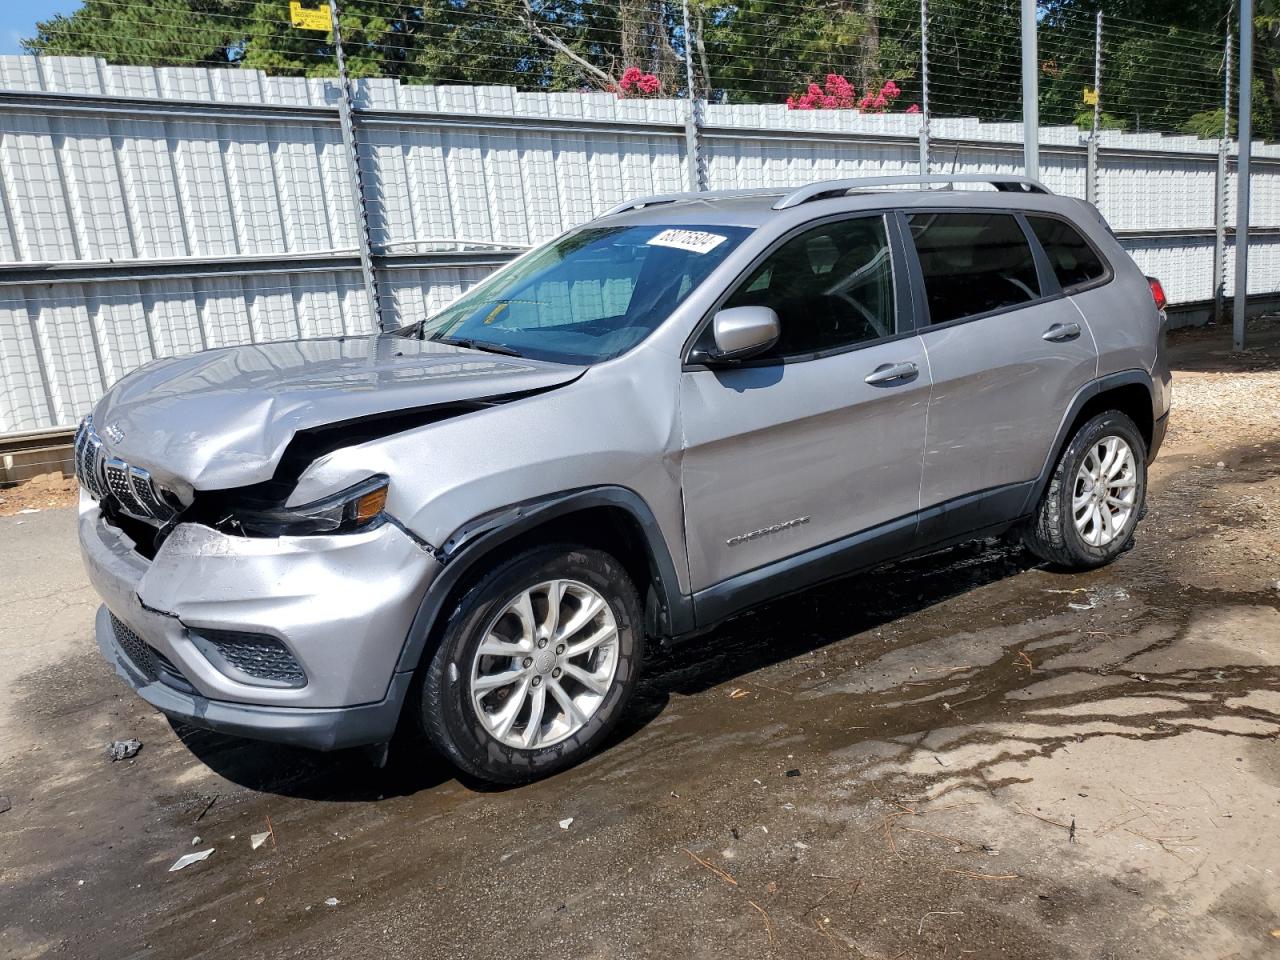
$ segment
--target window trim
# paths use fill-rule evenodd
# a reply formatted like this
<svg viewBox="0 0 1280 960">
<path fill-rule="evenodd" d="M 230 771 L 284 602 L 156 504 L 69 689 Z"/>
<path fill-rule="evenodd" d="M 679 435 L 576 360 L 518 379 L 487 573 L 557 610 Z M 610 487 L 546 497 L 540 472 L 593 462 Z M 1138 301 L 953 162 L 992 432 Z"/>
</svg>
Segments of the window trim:
<svg viewBox="0 0 1280 960">
<path fill-rule="evenodd" d="M 720 293 L 712 305 L 698 321 L 682 348 L 682 372 L 694 372 L 728 368 L 713 367 L 689 360 L 695 345 L 724 303 L 755 270 L 784 245 L 797 237 L 827 224 L 862 219 L 880 218 L 882 222 L 890 255 L 894 301 L 894 320 L 899 330 L 894 334 L 818 351 L 781 357 L 749 359 L 735 363 L 731 369 L 778 366 L 818 360 L 913 336 L 917 333 L 917 302 L 908 271 L 906 242 L 894 208 L 886 208 L 836 213 L 799 224 L 775 239 L 768 247 L 749 262 Z"/>
<path fill-rule="evenodd" d="M 1047 257 L 1024 218 L 1022 209 L 975 207 L 914 207 L 897 210 L 911 270 L 913 287 L 919 292 L 919 304 L 916 312 L 919 323 L 917 333 L 923 335 L 934 330 L 948 329 L 952 327 L 1037 306 L 1064 298 L 1068 295 L 1058 283 Z M 936 324 L 932 323 L 923 271 L 908 220 L 908 213 L 999 214 L 1013 217 L 1023 233 L 1031 253 L 1042 292 L 1038 298 L 983 312 L 964 316 Z M 1047 279 L 1050 292 L 1046 292 L 1046 269 L 1049 275 Z"/>
<path fill-rule="evenodd" d="M 1065 296 L 1071 296 L 1103 286 L 1115 279 L 1115 271 L 1113 265 L 1109 259 L 1079 225 L 1063 215 L 1050 212 L 1030 210 L 1024 212 L 1028 232 L 1035 245 L 1043 254 L 1056 282 L 1056 273 L 1052 268 L 1052 262 L 1030 223 L 1030 218 L 1034 217 L 1062 222 L 1074 230 L 1076 234 L 1082 238 L 1086 245 L 1094 254 L 1103 267 L 1103 275 L 1092 280 L 1064 287 L 1059 283 L 1059 287 Z"/>
</svg>

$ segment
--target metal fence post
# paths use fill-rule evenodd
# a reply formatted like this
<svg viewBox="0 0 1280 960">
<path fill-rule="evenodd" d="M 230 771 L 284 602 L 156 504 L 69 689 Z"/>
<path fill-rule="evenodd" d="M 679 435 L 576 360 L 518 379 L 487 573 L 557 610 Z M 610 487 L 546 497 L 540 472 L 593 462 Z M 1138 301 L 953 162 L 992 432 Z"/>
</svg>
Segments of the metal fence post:
<svg viewBox="0 0 1280 960">
<path fill-rule="evenodd" d="M 1233 345 L 1235 350 L 1244 350 L 1246 345 L 1246 323 L 1250 210 L 1250 174 L 1252 123 L 1252 107 L 1251 102 L 1253 62 L 1253 0 L 1239 0 L 1240 42 L 1238 105 L 1237 207 L 1235 234 L 1235 264 L 1233 310 Z"/>
<path fill-rule="evenodd" d="M 1037 180 L 1040 174 L 1039 147 L 1038 75 L 1039 69 L 1037 46 L 1037 0 L 1021 0 L 1021 66 L 1023 109 L 1024 162 L 1025 176 Z"/>
<path fill-rule="evenodd" d="M 1233 36 L 1229 29 L 1226 36 L 1224 56 L 1224 117 L 1218 152 L 1214 210 L 1215 242 L 1213 266 L 1213 296 L 1214 302 L 1213 317 L 1215 322 L 1222 322 L 1225 318 L 1226 247 L 1227 233 L 1227 192 L 1229 172 L 1228 161 L 1230 138 L 1232 54 Z"/>
<path fill-rule="evenodd" d="M 684 40 L 684 58 L 685 62 L 688 105 L 685 130 L 689 190 L 700 192 L 708 189 L 706 165 L 702 149 L 702 130 L 703 120 L 702 99 L 697 95 L 693 55 L 693 42 L 690 24 L 688 0 L 682 0 L 682 9 Z"/>
<path fill-rule="evenodd" d="M 1099 140 L 1101 120 L 1101 80 L 1102 58 L 1102 34 L 1103 14 L 1099 10 L 1096 15 L 1095 36 L 1094 95 L 1092 125 L 1087 147 L 1086 201 L 1096 206 L 1099 180 Z"/>
<path fill-rule="evenodd" d="M 341 90 L 338 105 L 342 136 L 349 163 L 356 203 L 358 249 L 364 286 L 376 326 L 380 330 L 389 328 L 382 314 L 377 278 L 373 261 L 372 240 L 367 210 L 367 198 L 359 158 L 354 119 L 355 105 L 353 91 L 347 72 L 340 28 L 338 0 L 328 0 L 332 24 L 332 33 Z"/>
<path fill-rule="evenodd" d="M 928 0 L 920 0 L 921 49 L 921 121 L 919 135 L 919 171 L 922 176 L 927 176 L 930 172 L 930 116 L 929 93 L 928 40 L 929 17 L 928 12 Z M 921 184 L 922 190 L 927 185 Z"/>
</svg>

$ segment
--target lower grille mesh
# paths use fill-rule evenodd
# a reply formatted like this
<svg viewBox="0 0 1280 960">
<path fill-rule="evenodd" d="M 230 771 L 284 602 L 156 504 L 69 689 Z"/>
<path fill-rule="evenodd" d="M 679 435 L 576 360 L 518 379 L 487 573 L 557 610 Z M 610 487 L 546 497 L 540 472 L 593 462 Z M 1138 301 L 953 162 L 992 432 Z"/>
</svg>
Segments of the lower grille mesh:
<svg viewBox="0 0 1280 960">
<path fill-rule="evenodd" d="M 199 636 L 215 647 L 223 659 L 234 668 L 251 677 L 293 687 L 303 686 L 306 681 L 305 672 L 286 646 L 275 638 L 267 635 L 229 631 L 199 630 Z"/>
<path fill-rule="evenodd" d="M 113 614 L 109 614 L 117 644 L 136 668 L 150 681 L 155 682 L 159 677 L 159 670 L 153 651 L 136 633 Z"/>
</svg>

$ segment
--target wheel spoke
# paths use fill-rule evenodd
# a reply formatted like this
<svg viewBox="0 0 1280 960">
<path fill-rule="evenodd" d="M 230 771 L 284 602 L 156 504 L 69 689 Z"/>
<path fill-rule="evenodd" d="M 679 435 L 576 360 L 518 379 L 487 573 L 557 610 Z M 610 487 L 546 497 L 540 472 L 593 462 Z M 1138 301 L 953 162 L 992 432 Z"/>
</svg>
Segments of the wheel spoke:
<svg viewBox="0 0 1280 960">
<path fill-rule="evenodd" d="M 541 735 L 541 729 L 546 700 L 546 685 L 541 685 L 532 688 L 530 696 L 530 714 L 525 728 L 523 740 L 526 747 L 532 747 L 536 746 Z"/>
<path fill-rule="evenodd" d="M 578 666 L 568 663 L 564 668 L 564 673 L 576 680 L 593 693 L 602 697 L 609 692 L 609 682 L 603 682 Z"/>
<path fill-rule="evenodd" d="M 615 638 L 617 634 L 616 626 L 611 623 L 602 627 L 592 634 L 576 643 L 568 645 L 565 655 L 566 659 L 575 658 L 594 649 L 602 644 Z"/>
<path fill-rule="evenodd" d="M 521 625 L 521 643 L 528 643 L 531 647 L 536 636 L 537 628 L 536 620 L 532 603 L 532 594 L 531 590 L 525 590 L 511 606 L 511 610 L 519 618 Z"/>
<path fill-rule="evenodd" d="M 547 587 L 547 613 L 544 621 L 539 630 L 539 637 L 546 639 L 554 637 L 558 628 L 561 608 L 566 584 L 562 581 L 550 581 Z"/>
<path fill-rule="evenodd" d="M 1109 494 L 1106 498 L 1106 504 L 1120 508 L 1118 509 L 1126 510 L 1131 507 L 1131 503 L 1118 497 Z"/>
<path fill-rule="evenodd" d="M 563 688 L 557 679 L 551 679 L 548 685 L 551 695 L 563 709 L 571 725 L 575 729 L 579 728 L 587 722 L 588 717 L 582 713 L 569 694 Z"/>
<path fill-rule="evenodd" d="M 1108 484 L 1108 489 L 1127 488 L 1131 488 L 1136 487 L 1137 483 L 1136 478 L 1132 476 L 1122 477 L 1111 480 Z"/>
<path fill-rule="evenodd" d="M 533 648 L 531 643 L 527 648 L 522 644 L 513 644 L 493 634 L 489 634 L 479 647 L 478 654 L 484 656 L 517 659 L 530 652 Z"/>
<path fill-rule="evenodd" d="M 1118 454 L 1112 463 L 1106 475 L 1109 480 L 1118 476 L 1124 472 L 1131 464 L 1131 454 L 1127 444 L 1120 446 Z"/>
<path fill-rule="evenodd" d="M 573 636 L 594 619 L 606 605 L 603 599 L 595 594 L 584 599 L 582 605 L 561 627 L 554 638 L 557 641 L 563 641 Z"/>
<path fill-rule="evenodd" d="M 526 672 L 522 669 L 512 669 L 496 673 L 479 675 L 472 680 L 472 690 L 475 695 L 483 694 L 512 684 L 524 677 Z"/>
<path fill-rule="evenodd" d="M 489 720 L 493 733 L 500 739 L 507 737 L 511 730 L 513 725 L 525 702 L 531 687 L 531 681 L 530 677 L 525 677 L 521 682 L 506 704 L 498 711 L 490 716 Z"/>
</svg>

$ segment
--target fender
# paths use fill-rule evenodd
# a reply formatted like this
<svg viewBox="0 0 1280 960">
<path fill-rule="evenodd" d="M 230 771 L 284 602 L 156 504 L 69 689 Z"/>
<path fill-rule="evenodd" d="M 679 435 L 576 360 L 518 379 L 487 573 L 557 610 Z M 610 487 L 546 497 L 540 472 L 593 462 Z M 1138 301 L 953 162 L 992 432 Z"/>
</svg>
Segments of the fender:
<svg viewBox="0 0 1280 960">
<path fill-rule="evenodd" d="M 1061 422 L 1038 478 L 1032 484 L 1019 515 L 1028 515 L 1034 511 L 1049 483 L 1058 459 L 1070 438 L 1069 432 L 1077 417 L 1088 402 L 1103 393 L 1119 387 L 1137 385 L 1145 387 L 1149 397 L 1154 397 L 1152 380 L 1148 371 L 1140 369 L 1131 369 L 1102 376 L 1086 384 L 1077 392 Z"/>
<path fill-rule="evenodd" d="M 429 586 L 411 625 L 396 672 L 413 671 L 419 665 L 431 631 L 444 611 L 443 606 L 451 591 L 473 567 L 477 560 L 494 548 L 552 519 L 585 509 L 604 506 L 624 509 L 637 523 L 644 535 L 660 608 L 658 626 L 663 635 L 679 635 L 693 630 L 692 600 L 680 592 L 672 557 L 656 519 L 646 502 L 632 490 L 619 486 L 600 486 L 553 494 L 499 509 L 472 519 L 458 528 L 434 554 L 442 568 Z"/>
</svg>

